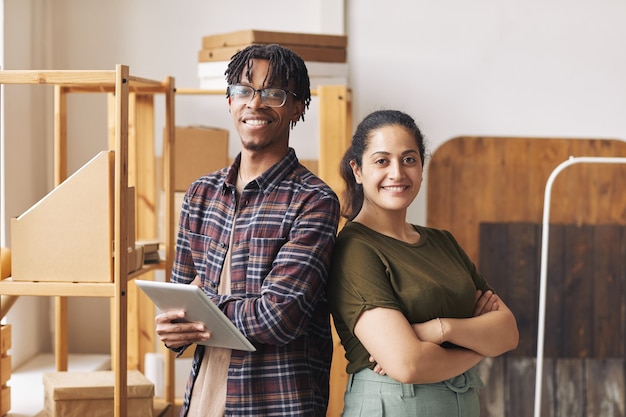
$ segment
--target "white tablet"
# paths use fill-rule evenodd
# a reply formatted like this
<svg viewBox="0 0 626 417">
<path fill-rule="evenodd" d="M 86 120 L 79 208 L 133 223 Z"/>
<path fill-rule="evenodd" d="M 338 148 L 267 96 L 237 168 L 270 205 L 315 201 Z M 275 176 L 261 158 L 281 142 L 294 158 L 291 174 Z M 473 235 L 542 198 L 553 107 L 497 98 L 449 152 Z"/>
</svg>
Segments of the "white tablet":
<svg viewBox="0 0 626 417">
<path fill-rule="evenodd" d="M 197 343 L 209 346 L 251 351 L 257 350 L 250 342 L 234 325 L 230 320 L 200 288 L 194 285 L 135 279 L 136 284 L 155 304 L 162 311 L 177 309 L 182 309 L 186 311 L 186 321 L 196 321 L 204 323 L 211 334 L 210 339 Z"/>
</svg>

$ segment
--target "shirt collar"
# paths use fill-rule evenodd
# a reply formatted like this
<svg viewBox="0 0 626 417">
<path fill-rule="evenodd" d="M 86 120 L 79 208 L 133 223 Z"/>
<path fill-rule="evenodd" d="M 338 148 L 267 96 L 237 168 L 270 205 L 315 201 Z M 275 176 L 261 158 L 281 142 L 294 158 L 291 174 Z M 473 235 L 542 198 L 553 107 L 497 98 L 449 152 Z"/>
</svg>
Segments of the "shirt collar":
<svg viewBox="0 0 626 417">
<path fill-rule="evenodd" d="M 298 160 L 294 149 L 290 147 L 286 156 L 263 173 L 256 178 L 257 185 L 264 193 L 268 193 L 275 187 L 290 173 L 294 170 L 298 163 Z M 224 187 L 235 187 L 240 166 L 241 160 L 241 152 L 235 158 L 231 166 L 228 168 L 225 180 Z"/>
</svg>

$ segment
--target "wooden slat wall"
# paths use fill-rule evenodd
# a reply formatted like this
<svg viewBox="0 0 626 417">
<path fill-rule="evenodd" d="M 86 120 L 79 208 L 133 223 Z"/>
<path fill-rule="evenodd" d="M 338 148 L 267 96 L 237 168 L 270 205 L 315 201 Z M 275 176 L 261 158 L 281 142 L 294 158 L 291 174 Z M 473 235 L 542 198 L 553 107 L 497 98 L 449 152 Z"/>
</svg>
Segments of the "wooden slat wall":
<svg viewBox="0 0 626 417">
<path fill-rule="evenodd" d="M 427 163 L 427 225 L 450 230 L 473 259 L 477 260 L 479 255 L 478 240 L 479 224 L 485 222 L 529 222 L 540 223 L 542 219 L 545 184 L 552 170 L 571 156 L 599 156 L 626 157 L 626 141 L 602 139 L 508 138 L 503 137 L 457 137 L 441 145 Z M 572 224 L 626 224 L 626 165 L 577 164 L 564 170 L 555 181 L 552 196 L 551 221 L 555 223 Z"/>
<path fill-rule="evenodd" d="M 551 225 L 550 230 L 549 265 L 548 270 L 542 404 L 542 417 L 569 416 L 593 417 L 598 416 L 624 416 L 626 399 L 625 383 L 626 297 L 626 225 Z M 480 367 L 486 386 L 481 392 L 482 416 L 509 416 L 532 417 L 533 409 L 539 280 L 541 225 L 536 223 L 486 223 L 480 225 L 480 257 L 479 268 L 515 313 L 520 331 L 520 346 L 503 357 L 485 360 Z"/>
<path fill-rule="evenodd" d="M 546 329 L 544 351 L 546 357 L 561 358 L 583 358 L 588 357 L 603 358 L 624 357 L 626 349 L 626 225 L 551 225 L 546 303 Z M 539 285 L 541 225 L 533 223 L 485 223 L 480 226 L 481 255 L 478 265 L 481 272 L 515 313 L 520 331 L 520 345 L 510 356 L 530 357 L 536 355 Z"/>
</svg>

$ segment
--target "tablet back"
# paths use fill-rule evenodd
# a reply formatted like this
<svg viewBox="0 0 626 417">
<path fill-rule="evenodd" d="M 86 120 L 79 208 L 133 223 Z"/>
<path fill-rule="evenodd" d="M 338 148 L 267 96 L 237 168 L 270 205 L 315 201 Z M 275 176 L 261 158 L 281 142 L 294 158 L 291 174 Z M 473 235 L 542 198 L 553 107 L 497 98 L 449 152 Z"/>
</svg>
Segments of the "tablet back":
<svg viewBox="0 0 626 417">
<path fill-rule="evenodd" d="M 198 343 L 203 345 L 250 351 L 257 350 L 234 325 L 230 320 L 200 288 L 193 285 L 135 279 L 135 283 L 155 304 L 162 311 L 177 309 L 182 309 L 186 311 L 186 320 L 203 322 L 211 334 L 210 339 Z"/>
</svg>

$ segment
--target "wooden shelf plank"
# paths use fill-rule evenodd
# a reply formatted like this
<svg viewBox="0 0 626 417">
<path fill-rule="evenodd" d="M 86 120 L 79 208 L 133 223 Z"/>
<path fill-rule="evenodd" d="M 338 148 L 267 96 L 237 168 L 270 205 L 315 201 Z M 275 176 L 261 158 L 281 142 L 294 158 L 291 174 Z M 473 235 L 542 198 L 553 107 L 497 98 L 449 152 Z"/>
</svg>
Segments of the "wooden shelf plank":
<svg viewBox="0 0 626 417">
<path fill-rule="evenodd" d="M 31 282 L 19 281 L 14 281 L 10 278 L 0 281 L 0 293 L 4 295 L 21 295 L 44 296 L 70 296 L 93 297 L 113 297 L 115 287 L 113 283 L 87 283 L 65 282 L 43 282 L 35 281 Z"/>
</svg>

